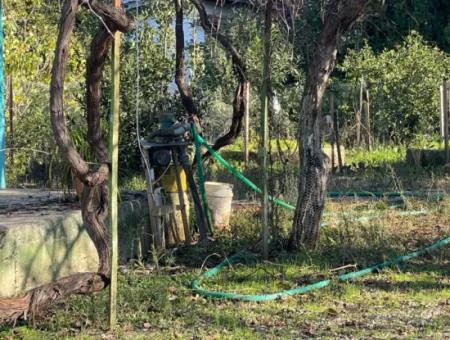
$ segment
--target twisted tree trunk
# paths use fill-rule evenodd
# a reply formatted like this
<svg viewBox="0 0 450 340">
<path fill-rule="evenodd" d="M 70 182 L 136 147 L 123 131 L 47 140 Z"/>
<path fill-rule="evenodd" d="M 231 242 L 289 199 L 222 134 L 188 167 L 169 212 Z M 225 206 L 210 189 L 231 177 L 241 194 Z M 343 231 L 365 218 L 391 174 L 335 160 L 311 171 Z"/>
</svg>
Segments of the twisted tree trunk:
<svg viewBox="0 0 450 340">
<path fill-rule="evenodd" d="M 50 92 L 50 100 L 51 118 L 54 135 L 58 146 L 69 163 L 73 172 L 84 185 L 83 193 L 81 197 L 81 206 L 84 225 L 98 252 L 99 262 L 98 273 L 79 273 L 60 279 L 55 282 L 30 290 L 22 298 L 0 299 L 0 323 L 13 322 L 19 318 L 34 317 L 40 313 L 56 301 L 70 294 L 86 294 L 101 290 L 109 284 L 110 267 L 108 230 L 104 222 L 108 211 L 107 190 L 107 184 L 109 169 L 107 148 L 102 136 L 100 125 L 100 105 L 102 72 L 108 51 L 112 41 L 111 33 L 118 30 L 125 32 L 131 29 L 131 22 L 123 11 L 95 0 L 65 0 L 60 19 L 59 32 L 53 65 Z M 63 91 L 71 37 L 75 26 L 76 14 L 80 5 L 87 6 L 103 19 L 101 28 L 94 38 L 91 47 L 91 55 L 88 61 L 87 75 L 88 139 L 94 154 L 100 164 L 97 169 L 90 169 L 88 164 L 75 149 L 65 122 Z"/>
<path fill-rule="evenodd" d="M 247 102 L 247 92 L 249 88 L 248 83 L 246 66 L 244 60 L 230 40 L 223 34 L 219 31 L 217 27 L 210 21 L 202 0 L 190 0 L 196 8 L 200 18 L 200 22 L 204 31 L 219 42 L 231 57 L 233 65 L 234 72 L 238 79 L 238 84 L 236 88 L 233 103 L 233 111 L 231 124 L 227 133 L 217 139 L 212 147 L 216 151 L 223 147 L 234 143 L 234 142 L 241 132 L 243 125 L 243 120 L 248 103 Z M 210 153 L 205 153 L 202 157 L 208 157 Z"/>
<path fill-rule="evenodd" d="M 175 27 L 176 41 L 176 68 L 175 81 L 179 90 L 183 106 L 184 106 L 189 116 L 193 117 L 198 115 L 198 109 L 191 95 L 188 87 L 185 82 L 185 54 L 184 50 L 185 46 L 185 41 L 183 25 L 184 16 L 183 12 L 183 0 L 174 0 L 175 7 L 176 21 Z"/>
<path fill-rule="evenodd" d="M 299 130 L 300 171 L 298 189 L 299 194 L 294 219 L 290 240 L 290 248 L 298 248 L 302 246 L 308 249 L 313 249 L 317 246 L 319 238 L 320 224 L 325 203 L 327 182 L 329 173 L 329 160 L 322 150 L 322 136 L 320 126 L 321 111 L 324 94 L 328 84 L 328 80 L 335 67 L 338 45 L 342 38 L 358 20 L 362 19 L 366 8 L 370 0 L 330 0 L 325 7 L 324 25 L 316 46 L 316 52 L 309 66 L 302 102 Z"/>
</svg>

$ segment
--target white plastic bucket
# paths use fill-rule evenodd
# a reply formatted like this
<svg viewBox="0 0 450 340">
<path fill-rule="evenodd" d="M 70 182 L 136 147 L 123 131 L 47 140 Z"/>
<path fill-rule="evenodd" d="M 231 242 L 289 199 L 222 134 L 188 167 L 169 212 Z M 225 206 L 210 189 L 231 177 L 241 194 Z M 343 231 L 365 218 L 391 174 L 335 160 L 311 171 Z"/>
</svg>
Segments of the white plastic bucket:
<svg viewBox="0 0 450 340">
<path fill-rule="evenodd" d="M 209 209 L 211 214 L 213 225 L 216 230 L 221 230 L 229 228 L 229 222 L 232 208 L 233 190 L 233 185 L 228 183 L 212 182 L 205 182 L 205 188 L 207 201 Z"/>
</svg>

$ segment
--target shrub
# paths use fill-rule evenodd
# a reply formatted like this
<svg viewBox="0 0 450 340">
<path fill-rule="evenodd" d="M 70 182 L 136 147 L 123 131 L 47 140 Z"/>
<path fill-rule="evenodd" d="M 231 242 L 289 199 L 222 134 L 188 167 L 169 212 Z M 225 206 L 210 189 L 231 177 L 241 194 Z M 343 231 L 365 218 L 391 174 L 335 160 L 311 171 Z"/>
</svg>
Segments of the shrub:
<svg viewBox="0 0 450 340">
<path fill-rule="evenodd" d="M 373 114 L 373 131 L 377 137 L 392 140 L 396 142 L 412 140 L 417 133 L 435 135 L 439 130 L 439 86 L 448 69 L 449 58 L 446 54 L 437 48 L 428 44 L 417 32 L 412 32 L 402 43 L 392 50 L 386 50 L 377 55 L 368 45 L 359 50 L 350 50 L 340 68 L 345 74 L 346 78 L 356 86 L 363 78 L 369 88 L 371 97 L 371 107 Z"/>
</svg>

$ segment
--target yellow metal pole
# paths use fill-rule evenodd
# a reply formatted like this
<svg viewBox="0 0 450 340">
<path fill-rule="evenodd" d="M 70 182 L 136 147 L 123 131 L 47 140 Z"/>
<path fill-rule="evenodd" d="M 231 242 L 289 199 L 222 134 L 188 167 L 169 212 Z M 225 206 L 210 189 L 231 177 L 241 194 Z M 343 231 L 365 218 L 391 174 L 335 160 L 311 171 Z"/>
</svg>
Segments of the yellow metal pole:
<svg viewBox="0 0 450 340">
<path fill-rule="evenodd" d="M 109 210 L 110 224 L 111 246 L 111 272 L 109 317 L 110 329 L 114 329 L 117 322 L 117 280 L 118 258 L 118 167 L 119 131 L 120 95 L 120 51 L 121 33 L 117 30 L 114 34 L 114 39 L 112 51 L 112 86 L 111 101 L 112 105 L 110 126 L 109 149 L 110 155 L 111 171 L 109 183 Z M 121 7 L 121 0 L 113 0 L 114 7 Z"/>
</svg>

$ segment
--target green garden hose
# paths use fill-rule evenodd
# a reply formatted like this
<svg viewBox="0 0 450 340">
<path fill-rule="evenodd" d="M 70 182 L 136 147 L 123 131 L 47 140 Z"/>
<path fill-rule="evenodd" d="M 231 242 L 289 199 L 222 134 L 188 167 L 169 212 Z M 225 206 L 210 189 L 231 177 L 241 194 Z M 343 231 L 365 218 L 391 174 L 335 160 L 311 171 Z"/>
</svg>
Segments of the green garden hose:
<svg viewBox="0 0 450 340">
<path fill-rule="evenodd" d="M 241 181 L 254 191 L 260 194 L 262 193 L 262 190 L 255 184 L 241 173 L 228 162 L 217 152 L 199 135 L 194 126 L 193 126 L 192 130 L 196 147 L 199 148 L 202 144 L 206 148 L 211 155 L 232 174 Z M 290 210 L 295 210 L 294 206 L 287 203 L 282 200 L 274 198 L 273 196 L 269 196 L 269 200 L 274 201 L 278 205 Z"/>
<path fill-rule="evenodd" d="M 212 219 L 207 200 L 206 196 L 205 181 L 201 153 L 201 145 L 198 138 L 194 138 L 195 150 L 195 156 L 197 163 L 197 170 L 199 181 L 199 186 L 202 203 L 203 208 L 205 217 L 206 217 L 208 228 L 211 233 L 213 232 L 213 226 Z M 195 129 L 195 125 L 193 123 L 192 128 L 192 132 L 194 136 L 197 134 Z"/>
<path fill-rule="evenodd" d="M 399 216 L 422 216 L 427 215 L 430 213 L 428 211 L 424 210 L 414 210 L 412 211 L 403 211 L 398 213 Z M 375 214 L 367 216 L 362 216 L 351 220 L 354 222 L 364 223 L 375 219 L 378 219 L 383 216 L 380 214 Z M 347 221 L 344 219 L 339 219 L 335 221 L 334 222 L 335 225 L 339 225 L 344 223 Z M 320 227 L 326 227 L 330 225 L 330 223 L 328 222 L 322 222 Z M 350 214 L 346 214 L 343 216 L 353 216 L 353 214 L 348 213 Z"/>
<path fill-rule="evenodd" d="M 302 294 L 328 286 L 333 281 L 330 279 L 324 280 L 305 286 L 270 294 L 255 294 L 249 295 L 225 292 L 215 291 L 204 289 L 200 286 L 201 281 L 216 275 L 225 267 L 231 264 L 242 263 L 245 258 L 242 252 L 227 259 L 215 267 L 207 271 L 192 281 L 191 286 L 194 292 L 202 296 L 213 298 L 228 299 L 253 302 L 274 300 L 296 295 Z M 344 282 L 381 270 L 387 267 L 407 261 L 444 247 L 450 243 L 450 236 L 429 246 L 416 251 L 412 252 L 358 271 L 340 275 L 335 278 L 337 281 Z M 214 150 L 209 145 L 197 132 L 194 126 L 192 130 L 196 148 L 196 154 L 200 154 L 199 150 L 201 145 L 205 146 L 212 156 L 217 160 L 230 172 L 257 193 L 262 193 L 260 189 L 229 163 Z M 350 193 L 330 193 L 329 197 L 399 197 L 407 195 L 410 196 L 414 193 L 387 193 L 377 192 L 373 193 L 367 192 L 352 192 Z M 295 207 L 279 199 L 269 196 L 270 200 L 283 207 L 290 210 L 295 210 Z M 204 179 L 201 164 L 198 163 L 200 180 L 200 186 L 204 186 Z M 412 211 L 403 213 L 406 215 L 414 215 L 427 214 L 427 211 Z M 378 218 L 378 215 L 367 217 L 362 217 L 356 220 L 362 222 L 372 218 Z"/>
<path fill-rule="evenodd" d="M 360 191 L 358 192 L 332 192 L 328 193 L 328 196 L 333 198 L 346 197 L 368 197 L 385 198 L 396 197 L 407 196 L 411 196 L 415 195 L 411 192 L 374 192 L 364 191 Z"/>
<path fill-rule="evenodd" d="M 261 194 L 262 190 L 249 179 L 240 172 L 227 161 L 217 152 L 199 135 L 194 126 L 193 125 L 192 131 L 196 148 L 196 153 L 200 153 L 200 147 L 203 145 L 214 158 L 226 169 L 233 175 L 240 180 L 256 193 Z M 401 192 L 378 192 L 360 191 L 358 192 L 332 192 L 328 193 L 328 197 L 332 198 L 349 197 L 353 197 L 368 198 L 372 197 L 381 198 L 406 197 L 412 197 L 423 196 L 423 194 L 409 191 Z M 276 204 L 289 210 L 295 210 L 296 207 L 282 200 L 269 195 L 269 200 L 274 202 Z M 203 171 L 199 172 L 200 182 L 200 187 L 204 186 L 204 182 Z M 435 194 L 437 199 L 442 199 L 443 195 Z M 197 164 L 200 171 L 201 169 L 201 165 Z"/>
<path fill-rule="evenodd" d="M 419 192 L 408 191 L 396 192 L 377 192 L 361 191 L 356 192 L 329 192 L 327 197 L 334 198 L 384 198 L 410 197 L 421 197 L 426 196 L 432 200 L 437 201 L 442 200 L 446 196 L 444 192 L 438 193 L 431 193 L 427 194 Z"/>
<path fill-rule="evenodd" d="M 271 294 L 255 294 L 249 295 L 225 292 L 215 291 L 204 289 L 200 286 L 200 282 L 217 274 L 225 267 L 231 264 L 241 263 L 243 259 L 242 254 L 238 253 L 215 267 L 207 271 L 192 281 L 192 288 L 194 292 L 202 296 L 213 298 L 238 300 L 243 301 L 253 302 L 274 300 L 307 293 L 311 291 L 320 289 L 329 285 L 333 280 L 329 279 L 323 280 L 316 283 Z M 356 278 L 361 277 L 397 264 L 408 261 L 444 247 L 450 244 L 450 236 L 427 247 L 421 249 L 369 267 L 358 271 L 339 275 L 334 279 L 341 282 L 349 281 Z"/>
</svg>

